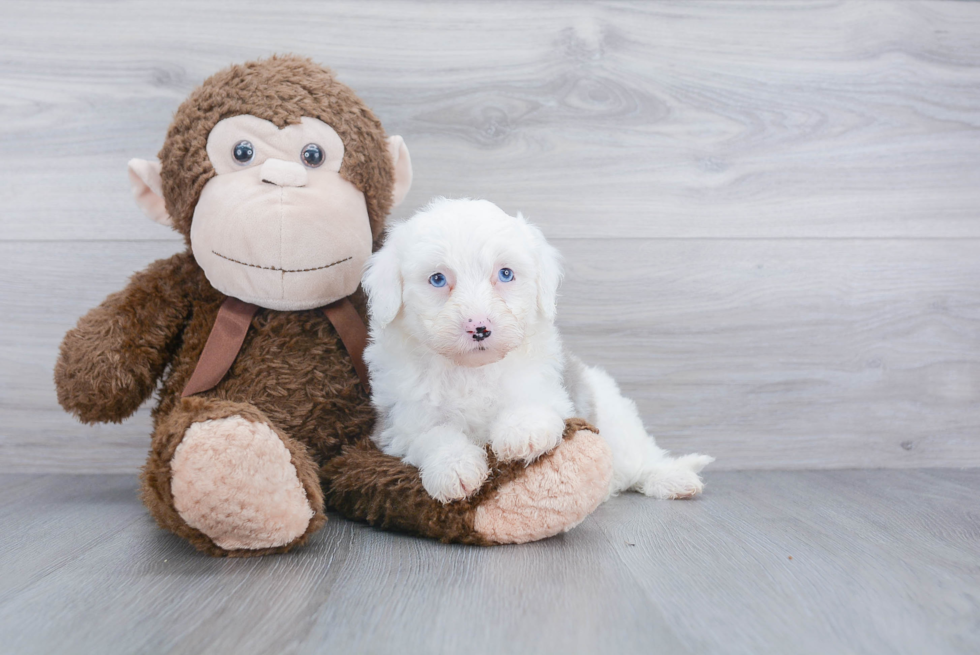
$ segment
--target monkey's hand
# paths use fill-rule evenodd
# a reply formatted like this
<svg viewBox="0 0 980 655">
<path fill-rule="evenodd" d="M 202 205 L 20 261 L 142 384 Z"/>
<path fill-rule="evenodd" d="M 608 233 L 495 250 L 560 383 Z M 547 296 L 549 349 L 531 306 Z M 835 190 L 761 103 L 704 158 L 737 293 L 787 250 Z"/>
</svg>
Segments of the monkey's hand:
<svg viewBox="0 0 980 655">
<path fill-rule="evenodd" d="M 63 340 L 54 373 L 58 399 L 63 408 L 85 422 L 119 422 L 134 413 L 153 391 L 157 381 L 172 356 L 173 350 L 186 322 L 189 302 L 183 283 L 187 278 L 190 253 L 183 253 L 155 262 L 143 271 L 134 275 L 125 289 L 111 295 L 100 305 L 81 318 L 76 327 L 69 331 Z"/>
</svg>

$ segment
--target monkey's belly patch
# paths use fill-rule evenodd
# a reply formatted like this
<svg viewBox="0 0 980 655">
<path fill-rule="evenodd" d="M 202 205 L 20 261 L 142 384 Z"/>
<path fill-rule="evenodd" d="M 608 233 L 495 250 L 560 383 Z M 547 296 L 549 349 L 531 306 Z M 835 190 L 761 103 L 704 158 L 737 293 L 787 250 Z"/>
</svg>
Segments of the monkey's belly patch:
<svg viewBox="0 0 980 655">
<path fill-rule="evenodd" d="M 231 262 L 245 266 L 260 269 L 286 273 L 309 272 L 321 270 L 343 263 L 352 259 L 351 255 L 345 258 L 322 266 L 302 269 L 287 269 L 276 267 L 256 265 L 240 261 L 224 255 L 216 251 L 212 250 L 212 254 Z"/>
</svg>

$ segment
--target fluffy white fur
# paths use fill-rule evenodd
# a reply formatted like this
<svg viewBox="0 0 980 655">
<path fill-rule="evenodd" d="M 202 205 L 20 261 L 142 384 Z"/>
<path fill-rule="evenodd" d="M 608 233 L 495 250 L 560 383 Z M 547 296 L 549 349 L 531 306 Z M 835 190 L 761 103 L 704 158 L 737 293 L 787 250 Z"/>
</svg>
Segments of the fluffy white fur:
<svg viewBox="0 0 980 655">
<path fill-rule="evenodd" d="M 485 445 L 489 444 L 498 459 L 531 461 L 560 443 L 565 418 L 579 416 L 595 424 L 613 452 L 612 494 L 631 489 L 659 498 L 683 498 L 698 494 L 703 486 L 697 473 L 714 458 L 696 454 L 671 459 L 644 430 L 636 405 L 621 394 L 614 380 L 602 369 L 587 366 L 564 350 L 555 323 L 557 293 L 562 274 L 559 253 L 547 242 L 538 228 L 486 201 L 437 199 L 410 219 L 390 228 L 385 245 L 370 260 L 362 283 L 369 296 L 370 342 L 365 352 L 379 423 L 373 438 L 381 449 L 419 468 L 424 488 L 442 502 L 465 498 L 480 488 L 488 474 Z"/>
</svg>

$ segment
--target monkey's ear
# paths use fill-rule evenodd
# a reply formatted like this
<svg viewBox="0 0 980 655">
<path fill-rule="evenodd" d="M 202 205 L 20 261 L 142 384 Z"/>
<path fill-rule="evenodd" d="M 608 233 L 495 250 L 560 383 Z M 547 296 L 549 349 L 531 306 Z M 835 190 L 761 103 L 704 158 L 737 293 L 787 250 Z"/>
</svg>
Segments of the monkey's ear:
<svg viewBox="0 0 980 655">
<path fill-rule="evenodd" d="M 387 138 L 387 147 L 394 165 L 394 181 L 392 193 L 393 207 L 399 205 L 407 194 L 411 186 L 413 174 L 409 153 L 402 137 L 396 135 Z"/>
<path fill-rule="evenodd" d="M 395 319 L 402 305 L 402 281 L 399 265 L 398 255 L 394 243 L 390 240 L 383 247 L 372 255 L 367 264 L 366 270 L 362 278 L 362 285 L 368 296 L 368 310 L 372 323 L 376 322 L 379 327 L 385 327 Z"/>
<path fill-rule="evenodd" d="M 162 192 L 161 167 L 160 162 L 137 159 L 133 159 L 128 162 L 128 174 L 132 192 L 137 204 L 149 218 L 162 225 L 173 228 L 173 221 L 166 210 Z"/>
</svg>

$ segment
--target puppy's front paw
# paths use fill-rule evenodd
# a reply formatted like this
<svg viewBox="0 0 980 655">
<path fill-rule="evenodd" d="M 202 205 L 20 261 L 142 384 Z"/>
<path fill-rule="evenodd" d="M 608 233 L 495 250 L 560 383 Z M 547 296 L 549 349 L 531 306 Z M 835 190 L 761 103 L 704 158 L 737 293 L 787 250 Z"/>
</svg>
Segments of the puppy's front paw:
<svg viewBox="0 0 980 655">
<path fill-rule="evenodd" d="M 468 497 L 481 488 L 489 473 L 485 449 L 469 443 L 463 443 L 443 446 L 433 453 L 419 470 L 424 489 L 435 499 L 444 503 Z"/>
<path fill-rule="evenodd" d="M 529 463 L 544 453 L 549 451 L 560 443 L 564 429 L 564 421 L 558 413 L 548 408 L 540 407 L 529 407 L 508 411 L 498 420 L 491 432 L 491 447 L 496 456 L 502 461 L 523 460 Z"/>
</svg>

